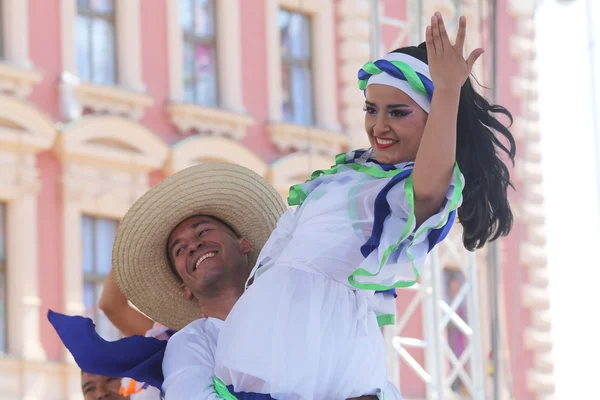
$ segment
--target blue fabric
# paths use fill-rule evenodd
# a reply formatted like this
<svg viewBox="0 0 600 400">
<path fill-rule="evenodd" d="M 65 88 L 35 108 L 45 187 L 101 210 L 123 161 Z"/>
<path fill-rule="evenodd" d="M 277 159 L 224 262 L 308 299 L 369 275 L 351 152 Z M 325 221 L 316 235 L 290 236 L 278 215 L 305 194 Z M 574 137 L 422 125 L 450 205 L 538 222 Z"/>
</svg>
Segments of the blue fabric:
<svg viewBox="0 0 600 400">
<path fill-rule="evenodd" d="M 78 366 L 85 372 L 109 377 L 130 378 L 157 388 L 161 389 L 164 378 L 162 371 L 162 362 L 168 341 L 137 335 L 110 342 L 103 339 L 96 332 L 95 325 L 91 319 L 79 316 L 68 316 L 49 310 L 47 317 L 65 346 L 72 354 Z M 270 395 L 233 391 L 233 386 L 228 386 L 229 391 L 240 400 L 274 400 Z M 169 330 L 169 337 L 176 331 Z"/>
<path fill-rule="evenodd" d="M 120 339 L 113 342 L 109 342 L 100 337 L 95 330 L 95 325 L 91 319 L 78 316 L 67 316 L 49 310 L 47 317 L 65 346 L 73 356 L 78 366 L 85 372 L 105 376 L 123 378 L 131 378 L 137 381 L 146 383 L 157 388 L 161 388 L 164 378 L 162 372 L 162 362 L 167 342 L 159 339 L 137 335 Z"/>
<path fill-rule="evenodd" d="M 395 288 L 391 289 L 383 291 L 375 291 L 375 293 L 387 293 L 389 295 L 393 295 L 394 298 L 397 298 L 397 293 Z"/>
<path fill-rule="evenodd" d="M 395 78 L 402 80 L 407 81 L 407 80 L 403 72 L 399 70 L 396 66 L 391 63 L 390 61 L 381 59 L 374 62 L 375 65 L 382 71 Z M 431 80 L 425 76 L 420 73 L 415 71 L 415 72 L 425 87 L 428 96 L 431 101 L 433 94 L 434 90 L 434 86 Z M 369 79 L 372 75 L 365 71 L 361 68 L 358 73 L 358 79 L 361 80 Z"/>
<path fill-rule="evenodd" d="M 432 230 L 428 235 L 428 241 L 429 245 L 428 252 L 430 252 L 436 245 L 444 240 L 447 236 L 449 232 L 453 225 L 456 215 L 456 209 L 450 212 L 448 219 L 446 223 L 443 227 L 436 229 Z"/>
<path fill-rule="evenodd" d="M 251 393 L 245 392 L 235 392 L 233 389 L 233 385 L 228 385 L 227 388 L 231 394 L 232 394 L 238 398 L 238 400 L 276 400 L 268 394 Z"/>
<path fill-rule="evenodd" d="M 374 222 L 371 236 L 361 248 L 361 253 L 365 258 L 379 246 L 383 230 L 385 220 L 391 213 L 391 209 L 386 197 L 388 193 L 393 187 L 407 178 L 412 172 L 412 168 L 409 168 L 392 177 L 390 180 L 378 194 L 375 200 L 374 207 Z"/>
</svg>

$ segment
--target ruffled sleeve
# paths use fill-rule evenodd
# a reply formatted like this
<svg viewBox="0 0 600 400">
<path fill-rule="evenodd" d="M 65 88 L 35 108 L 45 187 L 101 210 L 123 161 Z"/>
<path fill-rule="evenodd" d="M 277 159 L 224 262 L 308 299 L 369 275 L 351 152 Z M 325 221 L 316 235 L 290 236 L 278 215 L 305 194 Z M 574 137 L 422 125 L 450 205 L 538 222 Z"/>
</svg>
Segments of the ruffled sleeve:
<svg viewBox="0 0 600 400">
<path fill-rule="evenodd" d="M 372 308 L 374 310 L 377 320 L 379 326 L 395 325 L 396 309 L 396 289 L 391 289 L 386 291 L 376 291 L 374 294 L 374 298 Z"/>
<path fill-rule="evenodd" d="M 446 237 L 454 221 L 457 208 L 461 205 L 464 178 L 457 165 L 455 165 L 453 177 L 440 210 L 425 221 L 416 230 L 416 220 L 414 212 L 414 195 L 412 175 L 412 169 L 408 169 L 393 177 L 377 196 L 375 202 L 373 231 L 368 241 L 360 248 L 365 259 L 349 277 L 350 284 L 359 289 L 382 291 L 396 288 L 413 286 L 419 278 L 427 253 Z"/>
</svg>

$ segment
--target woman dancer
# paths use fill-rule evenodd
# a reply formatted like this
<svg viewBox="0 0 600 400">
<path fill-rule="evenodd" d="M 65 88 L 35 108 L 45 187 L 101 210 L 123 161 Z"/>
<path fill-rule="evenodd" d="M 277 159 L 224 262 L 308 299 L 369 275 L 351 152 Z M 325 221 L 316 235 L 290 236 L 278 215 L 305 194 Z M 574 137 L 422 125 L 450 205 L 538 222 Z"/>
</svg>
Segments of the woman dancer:
<svg viewBox="0 0 600 400">
<path fill-rule="evenodd" d="M 396 50 L 380 60 L 368 63 L 359 71 L 359 88 L 365 90 L 365 127 L 372 149 L 339 155 L 331 170 L 315 172 L 310 181 L 291 188 L 289 202 L 300 207 L 283 215 L 259 257 L 251 278 L 253 282 L 233 308 L 222 327 L 217 348 L 215 375 L 226 385 L 233 385 L 235 391 L 267 393 L 274 398 L 286 400 L 344 398 L 381 393 L 387 382 L 384 344 L 376 321 L 374 292 L 413 285 L 417 281 L 427 253 L 446 236 L 458 211 L 465 246 L 471 250 L 508 233 L 512 225 L 512 215 L 507 197 L 510 182 L 508 169 L 498 154 L 499 149 L 514 161 L 515 141 L 509 131 L 493 114 L 502 114 L 510 119 L 510 113 L 503 107 L 490 104 L 475 91 L 469 77 L 473 65 L 484 50 L 474 50 L 466 60 L 463 56 L 466 21 L 461 17 L 456 43 L 451 44 L 440 13 L 435 13 L 426 32 L 426 44 Z M 497 134 L 509 143 L 504 144 Z"/>
</svg>

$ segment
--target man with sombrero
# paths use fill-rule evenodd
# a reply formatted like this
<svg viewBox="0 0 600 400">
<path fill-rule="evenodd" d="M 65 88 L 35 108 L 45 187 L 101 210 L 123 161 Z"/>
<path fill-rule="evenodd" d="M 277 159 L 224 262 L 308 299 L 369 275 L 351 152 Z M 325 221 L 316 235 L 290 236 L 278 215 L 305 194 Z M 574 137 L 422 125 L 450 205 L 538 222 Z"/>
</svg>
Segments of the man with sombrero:
<svg viewBox="0 0 600 400">
<path fill-rule="evenodd" d="M 132 304 L 153 320 L 179 331 L 166 342 L 149 337 L 134 336 L 108 343 L 97 335 L 91 320 L 80 317 L 71 317 L 49 312 L 49 319 L 81 368 L 89 372 L 113 376 L 130 377 L 163 389 L 168 399 L 266 398 L 271 399 L 267 394 L 235 393 L 213 377 L 214 357 L 220 325 L 243 292 L 246 281 L 262 247 L 274 229 L 280 216 L 287 208 L 278 193 L 262 177 L 247 169 L 233 164 L 209 163 L 188 168 L 167 178 L 138 199 L 120 223 L 113 248 L 113 269 L 118 286 Z M 392 384 L 385 394 L 388 399 L 401 398 L 397 390 Z"/>
</svg>

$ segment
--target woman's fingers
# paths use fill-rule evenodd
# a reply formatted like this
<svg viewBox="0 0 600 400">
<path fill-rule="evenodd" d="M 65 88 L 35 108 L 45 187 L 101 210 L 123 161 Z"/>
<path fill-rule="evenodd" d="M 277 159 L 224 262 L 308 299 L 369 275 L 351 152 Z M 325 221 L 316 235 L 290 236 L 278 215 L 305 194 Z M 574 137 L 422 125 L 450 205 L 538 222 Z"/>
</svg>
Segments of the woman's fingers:
<svg viewBox="0 0 600 400">
<path fill-rule="evenodd" d="M 435 52 L 440 52 L 443 50 L 443 46 L 441 41 L 439 28 L 438 19 L 437 15 L 434 15 L 431 20 L 432 33 Z"/>
<path fill-rule="evenodd" d="M 440 40 L 444 49 L 449 49 L 452 45 L 449 38 L 441 13 L 437 12 L 436 15 L 437 15 L 439 30 Z"/>
<path fill-rule="evenodd" d="M 432 58 L 435 52 L 435 47 L 433 41 L 432 27 L 427 25 L 425 39 L 426 37 L 426 47 L 428 58 L 428 60 Z"/>
<path fill-rule="evenodd" d="M 469 75 L 471 72 L 474 64 L 480 56 L 484 53 L 484 49 L 480 48 L 473 50 L 466 61 L 468 69 Z"/>
<path fill-rule="evenodd" d="M 463 49 L 464 49 L 464 45 L 466 34 L 466 18 L 462 15 L 459 20 L 459 26 L 456 39 L 455 47 L 462 53 Z"/>
</svg>

